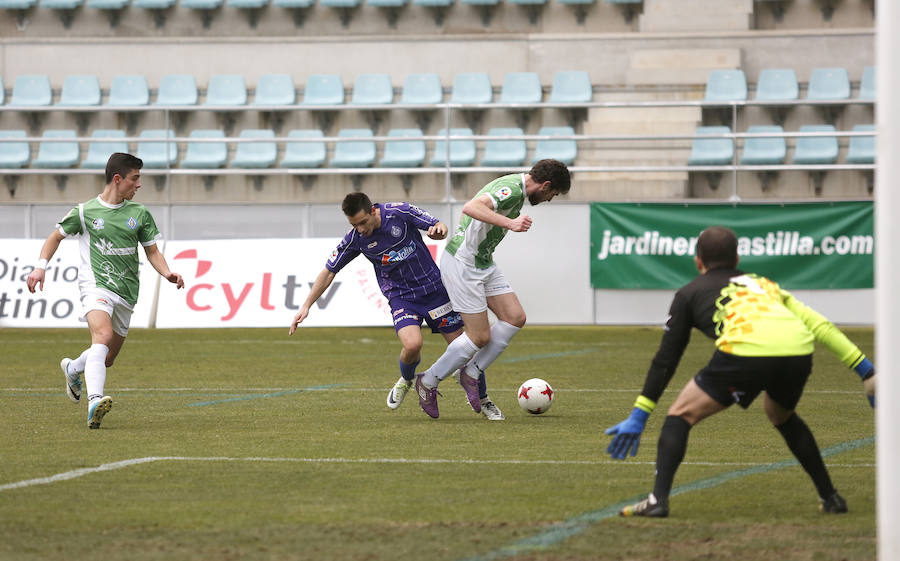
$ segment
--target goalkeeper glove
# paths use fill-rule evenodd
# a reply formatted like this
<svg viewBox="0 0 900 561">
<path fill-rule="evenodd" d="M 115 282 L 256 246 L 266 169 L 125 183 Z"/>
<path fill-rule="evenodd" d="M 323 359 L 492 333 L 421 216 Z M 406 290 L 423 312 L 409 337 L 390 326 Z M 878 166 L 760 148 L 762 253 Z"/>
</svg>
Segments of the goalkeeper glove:
<svg viewBox="0 0 900 561">
<path fill-rule="evenodd" d="M 630 449 L 632 457 L 636 455 L 643 430 L 649 416 L 656 404 L 651 400 L 643 396 L 639 396 L 631 413 L 627 419 L 610 428 L 606 429 L 605 434 L 610 435 L 615 435 L 606 450 L 613 459 L 625 459 Z"/>
<path fill-rule="evenodd" d="M 875 372 L 874 365 L 866 358 L 863 359 L 854 369 L 861 379 L 863 383 L 866 396 L 870 404 L 874 409 L 875 405 Z"/>
</svg>

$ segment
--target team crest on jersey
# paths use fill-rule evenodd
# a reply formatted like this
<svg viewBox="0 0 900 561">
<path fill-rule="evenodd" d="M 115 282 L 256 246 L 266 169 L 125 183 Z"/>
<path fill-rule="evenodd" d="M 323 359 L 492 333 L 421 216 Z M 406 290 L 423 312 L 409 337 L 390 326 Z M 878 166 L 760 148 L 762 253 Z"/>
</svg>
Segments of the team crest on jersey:
<svg viewBox="0 0 900 561">
<path fill-rule="evenodd" d="M 97 218 L 92 221 L 92 228 L 95 230 L 102 230 L 104 227 L 104 219 L 102 218 Z"/>
<path fill-rule="evenodd" d="M 128 221 L 126 223 L 129 229 L 133 230 L 137 227 L 138 223 L 134 217 L 129 217 Z"/>
<path fill-rule="evenodd" d="M 497 193 L 497 195 L 498 199 L 502 201 L 506 199 L 512 195 L 512 191 L 511 188 L 507 187 L 502 187 Z"/>
<path fill-rule="evenodd" d="M 400 237 L 402 234 L 402 230 L 399 226 L 395 225 L 393 225 L 390 232 L 393 237 Z"/>
</svg>

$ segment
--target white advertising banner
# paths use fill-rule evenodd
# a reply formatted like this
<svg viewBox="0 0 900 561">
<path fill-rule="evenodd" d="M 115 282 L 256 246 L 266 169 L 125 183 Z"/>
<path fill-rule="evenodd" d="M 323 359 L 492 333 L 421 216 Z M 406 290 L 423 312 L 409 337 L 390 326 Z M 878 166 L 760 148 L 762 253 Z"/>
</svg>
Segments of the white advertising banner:
<svg viewBox="0 0 900 561">
<path fill-rule="evenodd" d="M 335 238 L 279 239 L 171 241 L 166 245 L 166 257 L 171 269 L 183 275 L 186 285 L 184 290 L 160 292 L 155 326 L 163 328 L 208 327 L 289 327 L 293 318 L 309 294 L 310 288 L 341 239 Z M 371 263 L 361 254 L 337 274 L 330 286 L 311 309 L 309 315 L 301 326 L 391 326 L 392 322 L 388 305 L 379 288 Z M 435 257 L 445 244 L 426 239 L 427 244 Z"/>
<path fill-rule="evenodd" d="M 44 239 L 0 239 L 0 327 L 86 327 L 86 323 L 80 322 L 81 306 L 77 278 L 80 261 L 78 239 L 64 239 L 46 269 L 43 292 L 38 288 L 34 294 L 30 294 L 27 289 L 26 280 L 38 258 Z M 135 328 L 150 327 L 159 274 L 147 263 L 144 252 L 139 249 L 140 267 L 140 288 L 139 297 L 132 316 L 130 326 Z M 165 243 L 159 242 L 160 250 L 164 250 Z"/>
</svg>

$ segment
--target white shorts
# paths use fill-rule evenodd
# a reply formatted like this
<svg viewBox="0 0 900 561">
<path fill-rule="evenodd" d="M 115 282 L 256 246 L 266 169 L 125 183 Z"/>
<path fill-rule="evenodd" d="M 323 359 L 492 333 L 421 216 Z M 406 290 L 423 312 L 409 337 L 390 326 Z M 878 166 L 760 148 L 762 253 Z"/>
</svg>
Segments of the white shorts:
<svg viewBox="0 0 900 561">
<path fill-rule="evenodd" d="M 482 269 L 467 265 L 445 251 L 441 258 L 440 268 L 442 280 L 450 298 L 454 311 L 473 314 L 487 311 L 487 297 L 514 292 L 500 269 L 495 265 Z"/>
<path fill-rule="evenodd" d="M 127 336 L 133 309 L 122 297 L 106 289 L 97 287 L 92 287 L 82 291 L 81 295 L 82 303 L 82 314 L 79 318 L 80 321 L 87 322 L 86 316 L 90 311 L 97 310 L 106 312 L 110 317 L 113 331 L 123 337 Z"/>
</svg>

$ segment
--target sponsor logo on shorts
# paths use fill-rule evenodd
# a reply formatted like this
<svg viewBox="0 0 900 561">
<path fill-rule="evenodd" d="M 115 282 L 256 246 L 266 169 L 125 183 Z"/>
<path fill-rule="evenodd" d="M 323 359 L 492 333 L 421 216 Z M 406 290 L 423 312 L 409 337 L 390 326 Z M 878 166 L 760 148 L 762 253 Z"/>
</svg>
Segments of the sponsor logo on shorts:
<svg viewBox="0 0 900 561">
<path fill-rule="evenodd" d="M 451 314 L 441 319 L 438 325 L 438 328 L 445 328 L 455 326 L 462 323 L 461 315 L 457 314 Z"/>
<path fill-rule="evenodd" d="M 452 312 L 452 304 L 448 302 L 448 303 L 428 311 L 428 314 L 431 319 L 436 319 L 449 313 Z"/>
<path fill-rule="evenodd" d="M 405 309 L 403 308 L 399 308 L 393 312 L 393 315 L 396 316 L 403 313 Z"/>
<path fill-rule="evenodd" d="M 394 324 L 397 324 L 405 320 L 411 320 L 421 324 L 421 319 L 418 315 L 411 313 L 407 313 L 400 316 L 395 316 L 393 319 Z"/>
<path fill-rule="evenodd" d="M 102 298 L 97 298 L 97 302 L 102 304 L 109 305 L 110 304 L 108 300 L 105 298 L 100 297 Z"/>
<path fill-rule="evenodd" d="M 391 251 L 382 255 L 382 260 L 381 258 L 382 265 L 385 265 L 393 263 L 397 263 L 406 259 L 415 252 L 415 246 L 414 242 L 410 242 L 409 244 L 396 251 Z"/>
<path fill-rule="evenodd" d="M 105 227 L 104 226 L 105 223 L 103 218 L 97 218 L 92 221 L 92 228 L 95 230 L 101 230 Z"/>
<path fill-rule="evenodd" d="M 136 229 L 136 228 L 138 224 L 135 218 L 133 217 L 129 217 L 129 218 L 126 224 L 127 224 L 128 228 L 132 230 Z"/>
</svg>

